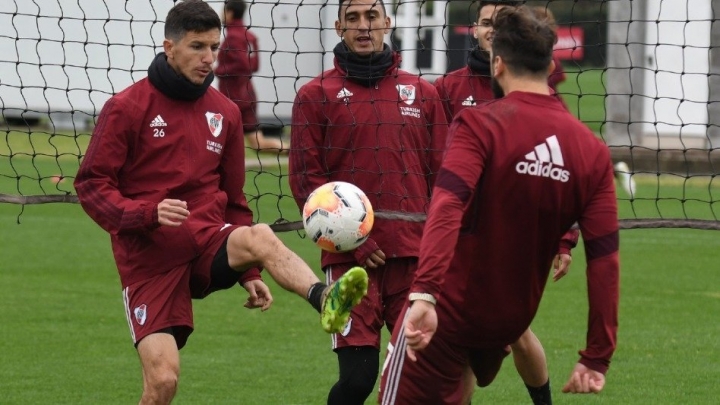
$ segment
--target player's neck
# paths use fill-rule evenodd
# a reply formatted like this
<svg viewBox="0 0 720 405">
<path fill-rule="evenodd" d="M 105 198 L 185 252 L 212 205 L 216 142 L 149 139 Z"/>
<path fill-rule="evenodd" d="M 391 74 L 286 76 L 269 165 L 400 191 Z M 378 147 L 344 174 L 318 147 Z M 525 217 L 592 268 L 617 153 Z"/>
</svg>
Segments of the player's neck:
<svg viewBox="0 0 720 405">
<path fill-rule="evenodd" d="M 542 81 L 532 78 L 526 78 L 523 77 L 519 78 L 508 78 L 505 83 L 502 83 L 503 90 L 506 95 L 513 92 L 518 91 L 541 94 L 544 95 L 550 95 L 550 89 L 546 81 Z"/>
</svg>

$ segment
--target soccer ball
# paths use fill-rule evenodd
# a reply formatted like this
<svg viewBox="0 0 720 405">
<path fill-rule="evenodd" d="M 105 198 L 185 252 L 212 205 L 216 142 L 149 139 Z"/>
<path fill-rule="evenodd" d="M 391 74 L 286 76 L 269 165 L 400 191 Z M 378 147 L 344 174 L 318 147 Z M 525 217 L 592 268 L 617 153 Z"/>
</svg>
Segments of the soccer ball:
<svg viewBox="0 0 720 405">
<path fill-rule="evenodd" d="M 372 207 L 365 193 L 355 185 L 346 182 L 336 181 L 321 185 L 311 193 L 304 206 L 302 215 L 304 228 L 307 234 L 317 246 L 326 251 L 335 253 L 353 250 L 362 244 L 368 237 L 374 222 L 374 215 Z"/>
</svg>

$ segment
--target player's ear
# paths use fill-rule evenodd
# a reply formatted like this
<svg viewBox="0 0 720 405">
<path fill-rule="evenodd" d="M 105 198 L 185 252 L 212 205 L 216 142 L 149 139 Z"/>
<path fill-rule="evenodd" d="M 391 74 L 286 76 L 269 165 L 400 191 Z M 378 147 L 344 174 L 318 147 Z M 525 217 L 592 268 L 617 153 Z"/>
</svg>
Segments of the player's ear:
<svg viewBox="0 0 720 405">
<path fill-rule="evenodd" d="M 390 32 L 391 24 L 391 20 L 389 16 L 386 16 L 385 19 L 385 23 L 384 34 L 388 34 Z"/>
<path fill-rule="evenodd" d="M 479 38 L 479 34 L 478 31 L 479 27 L 476 21 L 475 23 L 474 21 L 473 26 L 473 36 L 476 40 L 477 39 Z"/>
<path fill-rule="evenodd" d="M 172 40 L 166 38 L 163 42 L 163 47 L 164 51 L 167 56 L 167 57 L 172 59 L 174 57 L 173 53 L 173 49 L 174 43 Z"/>
<path fill-rule="evenodd" d="M 556 64 L 554 59 L 552 59 L 548 67 L 547 74 L 548 76 L 552 74 L 553 71 L 554 73 L 556 66 Z"/>
<path fill-rule="evenodd" d="M 338 36 L 342 39 L 343 39 L 344 34 L 344 30 L 341 26 L 341 22 L 338 20 L 336 20 L 335 23 L 335 29 Z"/>
<path fill-rule="evenodd" d="M 492 75 L 493 77 L 498 78 L 504 71 L 506 67 L 504 62 L 500 56 L 498 55 L 494 55 L 496 56 L 491 56 L 492 58 L 491 66 L 492 70 L 491 69 Z"/>
</svg>

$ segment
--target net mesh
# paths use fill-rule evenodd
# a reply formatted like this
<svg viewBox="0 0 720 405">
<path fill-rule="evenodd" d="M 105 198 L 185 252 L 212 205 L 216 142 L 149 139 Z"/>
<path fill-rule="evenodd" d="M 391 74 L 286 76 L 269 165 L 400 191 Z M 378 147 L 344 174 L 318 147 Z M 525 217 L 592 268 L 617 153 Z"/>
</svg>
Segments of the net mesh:
<svg viewBox="0 0 720 405">
<path fill-rule="evenodd" d="M 715 24 L 720 7 L 717 0 L 649 0 L 645 2 L 586 0 L 573 2 L 533 1 L 527 3 L 553 12 L 559 30 L 556 54 L 565 70 L 565 79 L 557 87 L 567 106 L 609 145 L 615 163 L 622 228 L 683 227 L 720 230 L 720 184 L 717 178 L 720 165 L 719 95 L 720 85 L 720 24 Z M 171 0 L 108 2 L 89 0 L 11 0 L 0 2 L 0 109 L 2 115 L 0 151 L 0 202 L 14 204 L 77 203 L 72 184 L 100 110 L 109 97 L 147 75 L 147 68 L 163 41 L 164 17 L 175 2 Z M 337 18 L 337 1 L 249 1 L 245 22 L 258 39 L 259 70 L 253 77 L 258 99 L 258 119 L 267 136 L 287 137 L 293 100 L 299 87 L 332 66 L 333 48 L 338 40 L 333 24 Z M 386 40 L 403 55 L 403 68 L 431 81 L 467 63 L 467 50 L 475 44 L 470 28 L 475 20 L 477 1 L 386 1 L 394 27 Z M 286 157 L 248 149 L 246 195 L 259 221 L 272 224 L 277 231 L 300 229 L 299 214 L 288 187 Z M 380 217 L 422 221 L 425 217 L 397 211 L 376 213 Z M 220 14 L 225 2 L 208 1 Z"/>
</svg>

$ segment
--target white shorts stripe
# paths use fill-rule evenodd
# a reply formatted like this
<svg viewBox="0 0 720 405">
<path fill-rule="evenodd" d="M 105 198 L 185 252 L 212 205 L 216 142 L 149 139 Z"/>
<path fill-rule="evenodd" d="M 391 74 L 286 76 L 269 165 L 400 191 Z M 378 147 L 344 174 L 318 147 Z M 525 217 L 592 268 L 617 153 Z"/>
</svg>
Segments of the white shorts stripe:
<svg viewBox="0 0 720 405">
<path fill-rule="evenodd" d="M 129 297 L 129 287 L 126 287 L 123 291 L 123 301 L 125 310 L 126 318 L 130 330 L 131 336 L 134 344 L 135 342 L 135 334 L 133 326 L 132 319 L 131 311 L 129 307 L 130 305 L 128 295 Z"/>
<path fill-rule="evenodd" d="M 328 266 L 324 269 L 325 277 L 325 283 L 329 286 L 332 282 L 332 266 Z M 337 348 L 337 334 L 333 333 L 332 335 L 331 333 L 331 346 L 332 350 L 338 349 Z"/>
<path fill-rule="evenodd" d="M 406 356 L 406 352 L 407 344 L 404 332 L 404 327 L 400 327 L 400 332 L 392 353 L 390 353 L 390 359 L 389 368 L 387 371 L 387 375 L 385 389 L 382 394 L 381 405 L 393 405 L 395 402 L 402 373 L 403 366 Z M 407 315 L 407 310 L 403 318 L 402 325 Z"/>
</svg>

